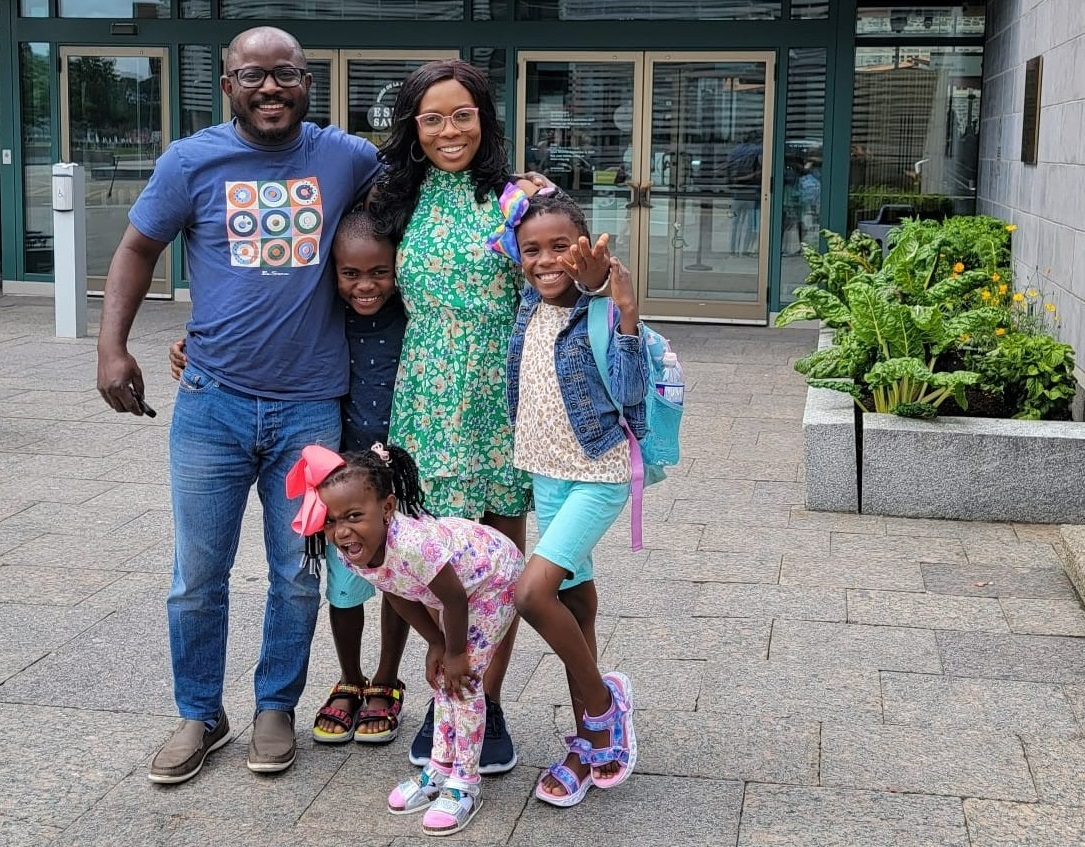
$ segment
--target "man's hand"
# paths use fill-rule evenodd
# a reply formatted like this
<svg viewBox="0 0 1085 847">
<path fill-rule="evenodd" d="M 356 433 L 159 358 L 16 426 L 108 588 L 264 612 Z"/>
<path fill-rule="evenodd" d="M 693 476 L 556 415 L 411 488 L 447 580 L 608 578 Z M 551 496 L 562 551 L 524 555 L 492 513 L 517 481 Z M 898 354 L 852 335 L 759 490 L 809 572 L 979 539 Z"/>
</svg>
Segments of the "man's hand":
<svg viewBox="0 0 1085 847">
<path fill-rule="evenodd" d="M 176 341 L 170 346 L 168 355 L 171 375 L 175 380 L 179 380 L 187 364 L 187 357 L 184 352 L 185 348 L 185 338 L 181 338 Z"/>
</svg>

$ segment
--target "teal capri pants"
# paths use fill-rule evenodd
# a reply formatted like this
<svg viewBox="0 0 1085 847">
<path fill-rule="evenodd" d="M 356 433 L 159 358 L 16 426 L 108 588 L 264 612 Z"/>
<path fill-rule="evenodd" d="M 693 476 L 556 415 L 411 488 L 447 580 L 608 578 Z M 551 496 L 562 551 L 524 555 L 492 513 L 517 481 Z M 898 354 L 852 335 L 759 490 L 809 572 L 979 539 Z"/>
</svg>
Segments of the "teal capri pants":
<svg viewBox="0 0 1085 847">
<path fill-rule="evenodd" d="M 325 596 L 330 605 L 337 608 L 352 608 L 361 605 L 376 594 L 376 588 L 366 580 L 355 573 L 341 561 L 335 547 L 329 544 L 326 551 L 327 568 Z"/>
<path fill-rule="evenodd" d="M 536 514 L 540 539 L 533 553 L 552 562 L 570 574 L 560 585 L 559 590 L 566 590 L 594 579 L 591 552 L 621 512 L 630 493 L 630 483 L 610 483 L 564 480 L 532 474 Z"/>
</svg>

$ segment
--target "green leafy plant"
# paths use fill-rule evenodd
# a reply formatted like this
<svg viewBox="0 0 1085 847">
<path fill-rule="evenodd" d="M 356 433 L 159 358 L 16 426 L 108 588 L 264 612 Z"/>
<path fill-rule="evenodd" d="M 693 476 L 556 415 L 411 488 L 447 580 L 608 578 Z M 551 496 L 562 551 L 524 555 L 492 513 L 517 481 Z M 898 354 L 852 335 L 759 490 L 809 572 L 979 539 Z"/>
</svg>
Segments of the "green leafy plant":
<svg viewBox="0 0 1085 847">
<path fill-rule="evenodd" d="M 974 361 L 981 378 L 980 386 L 985 390 L 1004 395 L 1010 399 L 1016 410 L 1013 417 L 1024 419 L 1053 419 L 1068 418 L 1070 405 L 1077 389 L 1074 377 L 1074 352 L 1072 347 L 1050 336 L 1017 333 L 1004 337 L 996 348 Z"/>
</svg>

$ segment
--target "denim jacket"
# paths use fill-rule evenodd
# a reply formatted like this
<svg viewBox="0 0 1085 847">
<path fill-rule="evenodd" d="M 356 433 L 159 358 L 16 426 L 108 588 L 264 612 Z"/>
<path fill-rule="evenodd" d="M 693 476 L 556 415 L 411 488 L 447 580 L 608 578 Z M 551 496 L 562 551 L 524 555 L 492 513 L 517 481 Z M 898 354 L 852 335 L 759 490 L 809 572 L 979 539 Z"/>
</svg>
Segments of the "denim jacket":
<svg viewBox="0 0 1085 847">
<path fill-rule="evenodd" d="M 554 353 L 559 388 L 572 429 L 579 443 L 590 458 L 598 459 L 625 439 L 617 411 L 606 392 L 589 343 L 588 322 L 589 295 L 582 295 L 574 306 L 568 322 L 556 338 Z M 646 431 L 645 396 L 647 377 L 643 334 L 628 336 L 620 334 L 616 324 L 612 343 L 606 352 L 612 393 L 623 404 L 625 417 L 635 436 L 642 439 Z M 542 298 L 532 286 L 525 285 L 509 346 L 507 368 L 507 397 L 511 422 L 515 425 L 519 394 L 519 377 L 526 329 Z"/>
</svg>

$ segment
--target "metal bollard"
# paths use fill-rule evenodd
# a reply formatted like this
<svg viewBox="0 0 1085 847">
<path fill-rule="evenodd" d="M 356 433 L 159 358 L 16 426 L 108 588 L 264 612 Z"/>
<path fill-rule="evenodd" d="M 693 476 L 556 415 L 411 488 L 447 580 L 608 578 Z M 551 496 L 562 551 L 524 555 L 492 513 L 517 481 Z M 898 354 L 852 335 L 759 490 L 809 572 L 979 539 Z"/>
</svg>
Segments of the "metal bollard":
<svg viewBox="0 0 1085 847">
<path fill-rule="evenodd" d="M 54 292 L 57 337 L 79 338 L 87 336 L 87 282 L 86 237 L 85 171 L 81 165 L 73 163 L 56 163 L 52 169 L 52 187 L 54 270 L 55 275 Z"/>
</svg>

